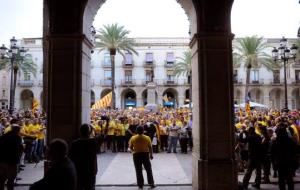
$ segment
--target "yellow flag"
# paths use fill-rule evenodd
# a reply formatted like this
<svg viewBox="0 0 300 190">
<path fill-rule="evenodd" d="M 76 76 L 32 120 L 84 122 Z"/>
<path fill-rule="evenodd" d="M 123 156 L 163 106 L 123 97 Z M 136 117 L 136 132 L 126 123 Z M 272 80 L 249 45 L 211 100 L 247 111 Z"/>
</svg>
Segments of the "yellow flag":
<svg viewBox="0 0 300 190">
<path fill-rule="evenodd" d="M 110 92 L 101 99 L 94 104 L 91 109 L 92 110 L 98 109 L 105 108 L 109 106 L 111 106 L 112 96 L 112 92 Z"/>
<path fill-rule="evenodd" d="M 40 105 L 37 99 L 35 97 L 32 102 L 32 109 L 33 111 L 38 109 L 39 105 Z"/>
</svg>

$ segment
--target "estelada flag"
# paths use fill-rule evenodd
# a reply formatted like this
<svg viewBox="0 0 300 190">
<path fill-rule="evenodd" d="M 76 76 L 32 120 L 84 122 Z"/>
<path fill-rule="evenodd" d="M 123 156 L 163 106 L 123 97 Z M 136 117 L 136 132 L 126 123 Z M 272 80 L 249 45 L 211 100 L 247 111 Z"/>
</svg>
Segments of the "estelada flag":
<svg viewBox="0 0 300 190">
<path fill-rule="evenodd" d="M 112 98 L 112 92 L 110 92 L 101 99 L 94 104 L 91 109 L 92 110 L 104 108 L 108 108 L 106 107 L 111 106 Z"/>
</svg>

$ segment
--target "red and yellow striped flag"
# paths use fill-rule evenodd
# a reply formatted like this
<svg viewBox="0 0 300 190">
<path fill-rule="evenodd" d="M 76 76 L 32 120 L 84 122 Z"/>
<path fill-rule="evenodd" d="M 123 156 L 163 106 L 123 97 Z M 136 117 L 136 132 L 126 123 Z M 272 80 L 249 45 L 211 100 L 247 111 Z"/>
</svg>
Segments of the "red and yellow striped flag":
<svg viewBox="0 0 300 190">
<path fill-rule="evenodd" d="M 251 114 L 250 103 L 248 100 L 245 105 L 245 110 L 248 116 L 252 115 Z"/>
<path fill-rule="evenodd" d="M 92 110 L 104 108 L 108 108 L 106 107 L 111 106 L 112 98 L 112 92 L 110 92 L 101 99 L 94 104 L 91 109 Z"/>
<path fill-rule="evenodd" d="M 32 102 L 32 110 L 34 111 L 38 109 L 40 104 L 39 103 L 37 99 L 35 97 Z"/>
</svg>

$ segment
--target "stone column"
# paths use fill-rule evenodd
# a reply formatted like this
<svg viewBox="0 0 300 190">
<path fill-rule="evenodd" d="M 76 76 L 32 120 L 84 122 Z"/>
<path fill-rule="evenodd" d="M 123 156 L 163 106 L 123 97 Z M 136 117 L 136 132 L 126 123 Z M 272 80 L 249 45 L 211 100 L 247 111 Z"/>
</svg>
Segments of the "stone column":
<svg viewBox="0 0 300 190">
<path fill-rule="evenodd" d="M 197 6 L 197 12 L 202 13 L 198 15 L 198 34 L 194 35 L 190 44 L 192 51 L 192 66 L 193 74 L 192 78 L 193 90 L 193 136 L 194 140 L 193 161 L 193 189 L 206 190 L 237 190 L 237 173 L 235 169 L 234 156 L 233 102 L 232 57 L 232 37 L 230 26 L 230 14 L 232 1 L 219 1 L 215 0 L 209 1 L 200 0 L 200 2 Z"/>
<path fill-rule="evenodd" d="M 147 109 L 155 111 L 157 110 L 156 99 L 155 88 L 156 90 L 156 84 L 153 82 L 151 82 L 147 84 L 147 105 L 145 106 L 146 108 Z"/>
<path fill-rule="evenodd" d="M 87 38 L 82 33 L 82 10 L 85 5 L 85 1 L 72 1 L 72 3 L 58 0 L 44 0 L 44 56 L 45 60 L 44 67 L 44 73 L 45 79 L 44 83 L 46 98 L 46 109 L 48 121 L 48 140 L 55 138 L 62 138 L 69 142 L 77 138 L 80 125 L 85 122 L 89 122 L 90 88 L 90 54 L 91 44 Z"/>
</svg>

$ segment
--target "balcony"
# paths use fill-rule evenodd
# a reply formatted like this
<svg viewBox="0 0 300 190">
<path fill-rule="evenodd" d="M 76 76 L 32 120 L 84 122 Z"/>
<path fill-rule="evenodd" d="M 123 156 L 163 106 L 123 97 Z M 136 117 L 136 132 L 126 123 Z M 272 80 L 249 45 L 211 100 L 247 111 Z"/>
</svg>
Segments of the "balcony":
<svg viewBox="0 0 300 190">
<path fill-rule="evenodd" d="M 124 60 L 122 64 L 123 68 L 133 68 L 134 67 L 134 63 L 133 62 L 129 63 L 126 63 Z"/>
<path fill-rule="evenodd" d="M 270 84 L 275 85 L 282 85 L 281 81 L 279 80 L 281 79 L 272 79 L 270 82 Z"/>
<path fill-rule="evenodd" d="M 105 86 L 108 87 L 109 85 L 109 88 L 112 84 L 112 80 L 110 79 L 102 79 L 104 80 L 100 80 L 100 84 L 101 86 Z"/>
<path fill-rule="evenodd" d="M 164 85 L 177 85 L 178 84 L 178 80 L 176 79 L 165 79 L 163 82 Z"/>
<path fill-rule="evenodd" d="M 295 85 L 300 85 L 300 79 L 292 79 L 291 83 Z"/>
<path fill-rule="evenodd" d="M 132 79 L 130 80 L 121 80 L 121 85 L 126 87 L 131 86 L 135 86 L 136 85 L 136 81 Z"/>
<path fill-rule="evenodd" d="M 33 87 L 34 83 L 34 81 L 30 80 L 19 80 L 17 84 L 19 85 L 17 86 L 24 87 Z"/>
<path fill-rule="evenodd" d="M 252 80 L 250 81 L 250 85 L 260 85 L 264 84 L 264 80 L 262 79 L 258 79 L 260 80 Z"/>
<path fill-rule="evenodd" d="M 233 81 L 234 84 L 237 85 L 242 85 L 243 84 L 243 80 L 241 79 L 234 78 Z"/>
<path fill-rule="evenodd" d="M 105 68 L 111 68 L 111 62 L 107 62 L 103 60 L 101 64 L 102 67 Z"/>
<path fill-rule="evenodd" d="M 164 66 L 166 67 L 164 68 L 173 68 L 175 64 L 175 62 L 165 62 Z"/>
<path fill-rule="evenodd" d="M 154 68 L 155 66 L 155 65 L 153 61 L 152 62 L 148 62 L 144 61 L 144 65 L 143 63 L 144 68 Z"/>
</svg>

